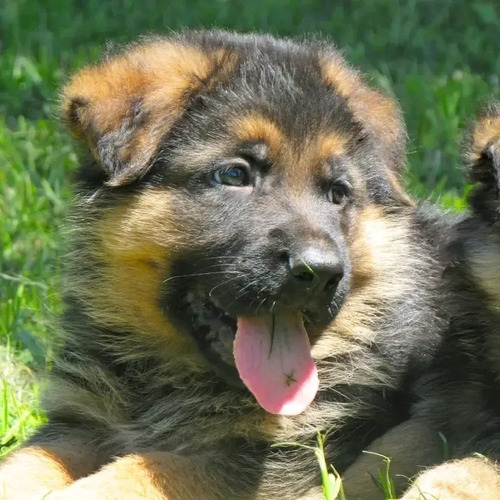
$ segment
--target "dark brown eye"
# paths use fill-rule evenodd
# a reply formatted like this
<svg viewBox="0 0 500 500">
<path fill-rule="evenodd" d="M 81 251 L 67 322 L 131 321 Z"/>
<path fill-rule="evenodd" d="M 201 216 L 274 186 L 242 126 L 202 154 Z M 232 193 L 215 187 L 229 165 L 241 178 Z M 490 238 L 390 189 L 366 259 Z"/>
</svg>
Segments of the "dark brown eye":
<svg viewBox="0 0 500 500">
<path fill-rule="evenodd" d="M 213 177 L 214 181 L 219 184 L 230 186 L 239 187 L 248 186 L 250 183 L 250 177 L 247 168 L 243 166 L 236 165 L 224 167 L 214 172 Z"/>
<path fill-rule="evenodd" d="M 336 182 L 331 185 L 327 193 L 327 197 L 330 202 L 338 205 L 342 204 L 349 195 L 349 188 L 345 183 Z"/>
</svg>

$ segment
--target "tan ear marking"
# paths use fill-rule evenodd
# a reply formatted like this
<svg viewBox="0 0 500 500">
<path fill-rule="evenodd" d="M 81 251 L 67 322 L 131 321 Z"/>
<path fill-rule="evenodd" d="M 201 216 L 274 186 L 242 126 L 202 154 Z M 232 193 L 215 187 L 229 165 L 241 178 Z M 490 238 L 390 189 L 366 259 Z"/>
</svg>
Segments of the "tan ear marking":
<svg viewBox="0 0 500 500">
<path fill-rule="evenodd" d="M 320 60 L 320 65 L 325 82 L 329 85 L 341 96 L 346 100 L 353 114 L 355 120 L 364 126 L 381 141 L 387 153 L 388 166 L 396 170 L 402 169 L 406 137 L 406 132 L 398 105 L 394 100 L 378 91 L 367 86 L 356 71 L 348 67 L 337 54 L 325 54 Z"/>
<path fill-rule="evenodd" d="M 63 90 L 62 101 L 62 112 L 63 118 L 71 132 L 86 143 L 98 162 L 109 175 L 109 184 L 120 184 L 140 176 L 147 168 L 158 149 L 161 140 L 175 121 L 180 117 L 190 96 L 205 86 L 209 87 L 226 78 L 236 66 L 237 57 L 223 50 L 205 54 L 201 49 L 166 40 L 147 42 L 95 66 L 87 67 L 77 73 Z"/>
</svg>

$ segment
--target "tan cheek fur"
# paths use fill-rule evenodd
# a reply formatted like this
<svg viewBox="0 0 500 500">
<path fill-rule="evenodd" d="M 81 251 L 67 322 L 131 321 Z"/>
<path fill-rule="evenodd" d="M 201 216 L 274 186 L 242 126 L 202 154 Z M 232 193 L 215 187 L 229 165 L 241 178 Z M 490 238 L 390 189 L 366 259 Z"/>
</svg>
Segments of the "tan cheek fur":
<svg viewBox="0 0 500 500">
<path fill-rule="evenodd" d="M 313 352 L 314 356 L 319 359 L 337 354 L 344 354 L 374 341 L 373 321 L 382 314 L 385 306 L 398 297 L 412 284 L 408 282 L 409 270 L 414 265 L 408 231 L 398 218 L 390 219 L 379 207 L 369 206 L 358 215 L 359 225 L 350 250 L 353 272 L 351 290 L 345 303 L 331 326 L 329 335 L 323 335 L 314 347 Z M 376 308 L 369 304 L 377 304 Z"/>
<path fill-rule="evenodd" d="M 178 333 L 161 310 L 160 301 L 162 287 L 168 273 L 172 249 L 188 243 L 182 241 L 182 229 L 173 215 L 169 195 L 165 190 L 151 189 L 105 210 L 95 223 L 91 235 L 83 228 L 83 233 L 75 236 L 84 240 L 77 248 L 72 258 L 79 262 L 89 260 L 99 266 L 97 279 L 89 279 L 85 274 L 72 276 L 66 283 L 66 290 L 83 299 L 97 322 L 109 328 L 137 333 L 139 341 L 160 347 L 172 355 L 185 355 L 196 360 L 198 356 L 192 340 Z"/>
</svg>

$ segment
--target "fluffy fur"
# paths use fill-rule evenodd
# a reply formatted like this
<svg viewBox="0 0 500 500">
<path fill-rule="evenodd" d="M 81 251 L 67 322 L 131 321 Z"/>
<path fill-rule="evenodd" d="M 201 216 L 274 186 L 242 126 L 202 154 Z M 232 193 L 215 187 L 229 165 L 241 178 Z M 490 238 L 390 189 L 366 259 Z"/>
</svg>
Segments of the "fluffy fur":
<svg viewBox="0 0 500 500">
<path fill-rule="evenodd" d="M 450 266 L 445 275 L 448 289 L 456 291 L 446 297 L 450 313 L 450 324 L 434 362 L 415 385 L 416 401 L 412 408 L 412 418 L 393 429 L 370 446 L 372 451 L 390 456 L 393 460 L 395 473 L 415 470 L 417 465 L 428 465 L 434 448 L 434 463 L 441 463 L 444 447 L 446 455 L 454 460 L 423 472 L 403 498 L 409 500 L 420 498 L 424 495 L 431 498 L 470 500 L 478 498 L 490 499 L 500 498 L 500 479 L 497 462 L 500 458 L 500 408 L 498 403 L 500 358 L 498 333 L 500 329 L 499 301 L 500 237 L 498 222 L 500 206 L 500 185 L 498 173 L 500 166 L 500 106 L 494 102 L 471 126 L 464 142 L 464 161 L 468 178 L 475 185 L 469 197 L 471 212 L 451 229 L 449 246 Z M 348 477 L 355 477 L 352 492 L 355 497 L 359 489 L 362 498 L 368 490 L 370 480 L 368 474 L 375 474 L 384 465 L 380 459 L 370 455 L 358 461 L 348 472 Z M 443 436 L 443 440 L 437 438 L 439 432 Z"/>
<path fill-rule="evenodd" d="M 66 260 L 62 333 L 43 404 L 50 421 L 4 463 L 0 476 L 7 499 L 35 498 L 48 494 L 49 499 L 272 499 L 321 499 L 320 475 L 311 450 L 282 443 L 313 444 L 318 431 L 328 431 L 326 457 L 342 474 L 371 442 L 407 419 L 415 402 L 411 389 L 433 362 L 449 323 L 450 283 L 441 277 L 450 266 L 450 243 L 458 220 L 429 206 L 417 207 L 405 193 L 400 181 L 406 135 L 396 102 L 365 84 L 328 43 L 278 40 L 268 36 L 235 35 L 223 32 L 196 32 L 142 41 L 76 74 L 62 91 L 63 118 L 87 152 L 77 174 L 77 201 L 70 221 L 72 249 Z M 238 381 L 230 362 L 192 317 L 209 314 L 209 325 L 220 325 L 205 302 L 231 316 L 303 310 L 321 385 L 314 402 L 300 416 L 288 417 L 267 414 Z M 283 259 L 304 242 L 332 251 L 342 264 L 342 279 L 318 295 L 310 296 L 290 282 Z M 422 466 L 436 461 L 434 448 L 422 452 Z M 356 491 L 356 496 L 373 499 L 371 485 L 367 491 Z"/>
</svg>

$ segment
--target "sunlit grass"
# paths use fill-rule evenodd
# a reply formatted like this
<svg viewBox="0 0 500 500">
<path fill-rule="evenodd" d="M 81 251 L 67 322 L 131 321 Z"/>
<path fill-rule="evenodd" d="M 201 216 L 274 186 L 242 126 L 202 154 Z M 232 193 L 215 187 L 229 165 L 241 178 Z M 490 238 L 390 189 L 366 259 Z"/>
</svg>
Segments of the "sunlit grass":
<svg viewBox="0 0 500 500">
<path fill-rule="evenodd" d="M 0 458 L 28 437 L 32 430 L 43 422 L 43 417 L 36 409 L 36 403 L 38 395 L 38 386 L 35 382 L 31 369 L 15 358 L 8 348 L 0 348 L 0 366 L 2 366 L 2 379 L 0 383 Z"/>
</svg>

